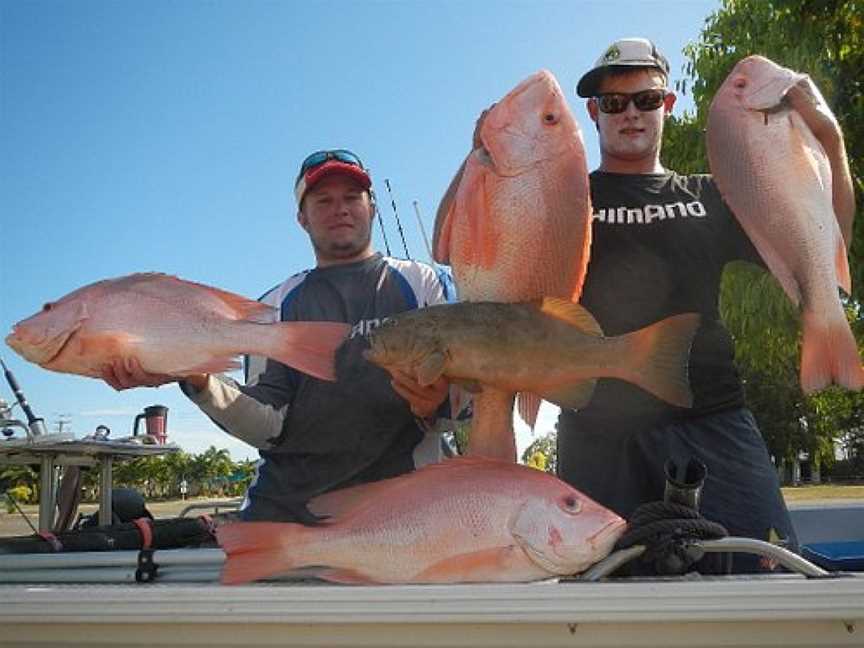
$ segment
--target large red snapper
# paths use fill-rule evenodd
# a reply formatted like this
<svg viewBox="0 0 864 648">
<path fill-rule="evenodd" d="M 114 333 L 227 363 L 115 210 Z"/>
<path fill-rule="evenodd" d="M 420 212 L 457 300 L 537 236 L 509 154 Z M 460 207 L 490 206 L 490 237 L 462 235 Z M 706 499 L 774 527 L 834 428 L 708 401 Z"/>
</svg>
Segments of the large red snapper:
<svg viewBox="0 0 864 648">
<path fill-rule="evenodd" d="M 489 110 L 479 131 L 483 146 L 470 152 L 451 203 L 442 205 L 435 223 L 434 254 L 436 261 L 451 265 L 461 300 L 476 301 L 521 302 L 544 297 L 560 297 L 576 302 L 580 297 L 589 255 L 592 215 L 585 153 L 581 132 L 555 77 L 544 69 L 522 82 Z"/>
<path fill-rule="evenodd" d="M 857 390 L 864 386 L 864 375 L 857 347 L 838 294 L 838 285 L 848 293 L 851 283 L 845 244 L 833 209 L 831 168 L 824 150 L 800 115 L 783 101 L 788 91 L 797 84 L 806 84 L 816 102 L 823 100 L 807 76 L 782 67 L 761 56 L 749 56 L 738 63 L 716 93 L 709 111 L 707 137 L 709 161 L 719 190 L 791 301 L 802 309 L 801 387 L 808 394 L 834 383 Z"/>
<path fill-rule="evenodd" d="M 333 351 L 350 330 L 348 324 L 331 322 L 274 322 L 271 307 L 225 291 L 158 273 L 140 273 L 93 283 L 45 305 L 41 312 L 15 325 L 5 342 L 26 359 L 50 370 L 100 378 L 105 366 L 117 359 L 136 358 L 145 371 L 176 376 L 225 371 L 239 367 L 237 355 L 252 354 L 269 357 L 322 379 L 334 380 Z"/>
<path fill-rule="evenodd" d="M 550 474 L 519 465 L 477 458 L 457 458 L 422 468 L 416 472 L 361 487 L 362 497 L 352 497 L 350 488 L 330 494 L 330 505 L 339 515 L 317 526 L 258 522 L 228 524 L 217 529 L 217 538 L 227 555 L 221 581 L 232 584 L 296 574 L 311 575 L 340 583 L 432 583 L 533 581 L 579 573 L 608 555 L 627 525 L 624 520 Z"/>
</svg>

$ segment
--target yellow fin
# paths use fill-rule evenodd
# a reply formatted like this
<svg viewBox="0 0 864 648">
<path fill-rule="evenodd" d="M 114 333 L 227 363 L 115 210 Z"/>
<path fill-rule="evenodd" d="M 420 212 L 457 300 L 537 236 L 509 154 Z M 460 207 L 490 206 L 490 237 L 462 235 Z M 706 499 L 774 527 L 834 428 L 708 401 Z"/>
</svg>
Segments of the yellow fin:
<svg viewBox="0 0 864 648">
<path fill-rule="evenodd" d="M 446 357 L 444 353 L 437 351 L 429 354 L 417 368 L 417 380 L 423 386 L 427 386 L 437 381 L 444 372 L 446 365 Z"/>
<path fill-rule="evenodd" d="M 520 392 L 517 397 L 517 409 L 520 416 L 525 423 L 530 427 L 533 432 L 541 403 L 541 398 L 536 394 L 528 392 Z"/>
<path fill-rule="evenodd" d="M 544 400 L 554 403 L 560 407 L 572 409 L 580 409 L 585 407 L 590 401 L 593 395 L 597 380 L 591 380 L 583 381 L 570 385 L 566 385 L 540 394 Z"/>
<path fill-rule="evenodd" d="M 466 392 L 470 394 L 476 394 L 482 392 L 482 387 L 480 383 L 475 380 L 463 379 L 456 379 L 452 381 Z"/>
<path fill-rule="evenodd" d="M 582 306 L 560 298 L 544 297 L 539 308 L 541 312 L 565 322 L 579 329 L 585 333 L 598 336 L 603 336 L 603 332 L 599 324 L 594 318 L 589 311 Z"/>
</svg>

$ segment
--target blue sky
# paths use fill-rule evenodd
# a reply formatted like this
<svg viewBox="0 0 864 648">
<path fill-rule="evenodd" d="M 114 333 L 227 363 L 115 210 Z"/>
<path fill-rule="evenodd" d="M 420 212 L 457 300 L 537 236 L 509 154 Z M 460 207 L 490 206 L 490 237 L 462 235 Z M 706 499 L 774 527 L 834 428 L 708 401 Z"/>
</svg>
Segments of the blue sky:
<svg viewBox="0 0 864 648">
<path fill-rule="evenodd" d="M 411 257 L 427 259 L 412 203 L 417 200 L 430 234 L 437 202 L 468 149 L 478 112 L 539 68 L 551 69 L 566 91 L 584 133 L 591 169 L 599 163 L 596 141 L 582 103 L 572 91 L 576 81 L 615 37 L 641 35 L 652 38 L 672 62 L 672 81 L 683 77 L 683 46 L 698 38 L 705 18 L 719 6 L 717 1 L 489 2 L 178 2 L 0 1 L 0 338 L 44 303 L 94 281 L 140 271 L 166 272 L 252 297 L 314 262 L 306 237 L 295 221 L 292 185 L 300 160 L 313 149 L 343 147 L 357 151 L 373 172 L 391 252 L 405 257 L 384 183 L 389 178 Z M 254 450 L 218 431 L 174 386 L 117 393 L 100 381 L 42 370 L 0 343 L 0 355 L 16 375 L 34 410 L 52 426 L 60 416 L 69 420 L 76 436 L 90 435 L 99 423 L 110 426 L 113 438 L 129 435 L 134 414 L 154 402 L 169 406 L 169 438 L 194 453 L 213 445 L 228 448 L 235 458 L 257 456 Z M 538 432 L 550 430 L 555 411 L 544 408 Z M 0 381 L 0 399 L 14 400 L 4 380 Z M 678 115 L 693 104 L 684 96 L 675 107 Z M 531 440 L 522 430 L 520 448 Z M 376 244 L 385 249 L 376 225 Z"/>
</svg>

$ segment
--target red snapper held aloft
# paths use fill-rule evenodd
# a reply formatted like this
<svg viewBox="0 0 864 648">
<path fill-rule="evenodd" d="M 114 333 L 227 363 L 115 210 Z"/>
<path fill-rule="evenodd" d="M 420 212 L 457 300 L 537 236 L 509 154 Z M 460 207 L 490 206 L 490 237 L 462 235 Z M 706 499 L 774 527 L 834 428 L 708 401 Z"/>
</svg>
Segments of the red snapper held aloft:
<svg viewBox="0 0 864 648">
<path fill-rule="evenodd" d="M 136 358 L 145 371 L 181 377 L 198 373 L 213 373 L 238 368 L 237 355 L 254 354 L 271 358 L 321 379 L 334 380 L 334 350 L 351 329 L 346 323 L 326 322 L 273 322 L 272 307 L 232 293 L 158 273 L 140 273 L 93 283 L 45 305 L 42 311 L 15 325 L 5 342 L 26 359 L 50 370 L 100 378 L 105 366 L 117 359 Z"/>
</svg>

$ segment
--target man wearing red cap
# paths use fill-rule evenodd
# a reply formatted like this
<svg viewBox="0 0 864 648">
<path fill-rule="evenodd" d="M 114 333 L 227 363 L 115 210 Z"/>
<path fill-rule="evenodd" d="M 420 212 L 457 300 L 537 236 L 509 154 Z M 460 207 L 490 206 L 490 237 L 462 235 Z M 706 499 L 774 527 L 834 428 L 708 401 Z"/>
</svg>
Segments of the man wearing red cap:
<svg viewBox="0 0 864 648">
<path fill-rule="evenodd" d="M 448 386 L 444 379 L 424 388 L 408 375 L 391 375 L 362 358 L 366 334 L 390 314 L 447 301 L 453 297 L 452 283 L 425 264 L 386 257 L 372 250 L 371 233 L 375 209 L 369 173 L 355 153 L 340 149 L 314 152 L 303 161 L 295 183 L 298 222 L 308 234 L 315 253 L 316 267 L 292 276 L 263 295 L 259 300 L 275 307 L 281 321 L 342 321 L 353 325 L 352 333 L 337 356 L 337 382 L 320 381 L 271 359 L 251 357 L 247 360 L 245 386 L 221 375 L 196 375 L 181 382 L 182 390 L 225 431 L 259 449 L 261 460 L 241 514 L 245 520 L 314 521 L 305 505 L 312 497 L 332 490 L 402 474 L 439 457 L 441 445 L 432 425 L 447 396 Z M 116 388 L 160 384 L 173 379 L 118 367 L 103 378 Z"/>
</svg>

